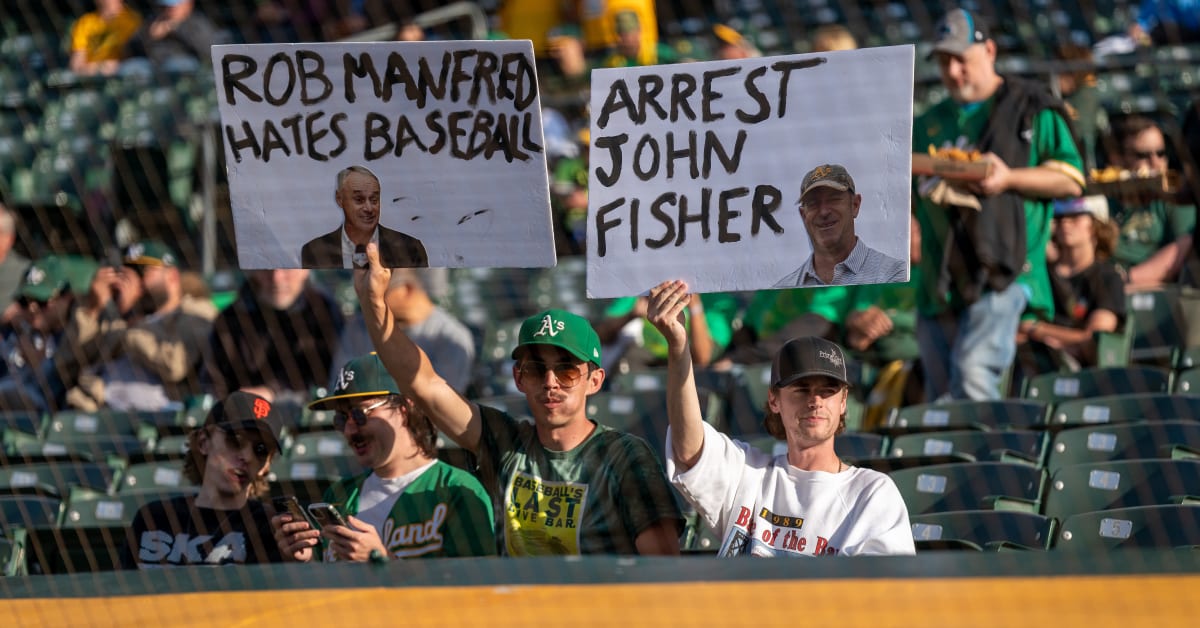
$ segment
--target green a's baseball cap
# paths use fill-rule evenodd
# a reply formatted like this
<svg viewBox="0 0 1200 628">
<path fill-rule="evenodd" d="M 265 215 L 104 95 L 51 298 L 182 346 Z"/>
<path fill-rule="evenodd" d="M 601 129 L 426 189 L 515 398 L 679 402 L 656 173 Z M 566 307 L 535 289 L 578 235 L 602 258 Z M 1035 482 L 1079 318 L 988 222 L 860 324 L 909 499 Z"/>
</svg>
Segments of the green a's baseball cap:
<svg viewBox="0 0 1200 628">
<path fill-rule="evenodd" d="M 165 244 L 159 241 L 149 240 L 134 243 L 128 246 L 122 256 L 125 265 L 177 266 L 177 255 Z"/>
<path fill-rule="evenodd" d="M 332 391 L 328 396 L 312 401 L 307 407 L 312 410 L 333 410 L 337 401 L 349 399 L 390 395 L 400 395 L 401 391 L 393 378 L 387 371 L 378 355 L 373 352 L 348 361 L 342 368 Z"/>
<path fill-rule="evenodd" d="M 583 361 L 601 365 L 601 346 L 597 333 L 586 319 L 570 312 L 559 309 L 550 309 L 525 319 L 520 329 L 517 346 L 512 353 L 513 359 L 517 359 L 522 348 L 531 345 L 548 345 L 561 348 Z"/>
<path fill-rule="evenodd" d="M 55 256 L 48 256 L 32 262 L 21 281 L 18 291 L 18 295 L 34 301 L 45 302 L 67 289 L 70 284 L 70 277 L 65 267 L 62 258 Z"/>
</svg>

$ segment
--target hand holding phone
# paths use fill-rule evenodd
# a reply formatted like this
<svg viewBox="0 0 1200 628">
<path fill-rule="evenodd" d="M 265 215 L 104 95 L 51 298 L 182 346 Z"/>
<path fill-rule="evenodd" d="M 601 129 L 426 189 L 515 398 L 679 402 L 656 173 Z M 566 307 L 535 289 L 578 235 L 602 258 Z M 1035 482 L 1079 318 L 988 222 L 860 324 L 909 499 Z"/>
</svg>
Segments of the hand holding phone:
<svg viewBox="0 0 1200 628">
<path fill-rule="evenodd" d="M 346 519 L 338 510 L 334 505 L 322 502 L 313 503 L 308 506 L 308 512 L 321 528 L 335 525 L 350 528 L 349 524 Z"/>
<path fill-rule="evenodd" d="M 281 514 L 285 513 L 291 515 L 293 522 L 307 522 L 309 526 L 315 529 L 317 527 L 316 523 L 303 507 L 295 496 L 289 495 L 285 496 L 277 496 L 272 499 L 272 502 L 277 514 Z"/>
</svg>

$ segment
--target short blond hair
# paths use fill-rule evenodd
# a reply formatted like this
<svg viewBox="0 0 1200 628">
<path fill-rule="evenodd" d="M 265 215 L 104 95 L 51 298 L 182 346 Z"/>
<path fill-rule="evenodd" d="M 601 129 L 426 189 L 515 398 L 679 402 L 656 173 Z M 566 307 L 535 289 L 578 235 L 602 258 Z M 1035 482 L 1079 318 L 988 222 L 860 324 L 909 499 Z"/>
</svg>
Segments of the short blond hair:
<svg viewBox="0 0 1200 628">
<path fill-rule="evenodd" d="M 857 41 L 851 32 L 844 26 L 840 24 L 830 24 L 819 27 L 815 32 L 812 41 L 812 52 L 823 52 L 847 50 L 854 50 L 858 48 Z"/>
</svg>

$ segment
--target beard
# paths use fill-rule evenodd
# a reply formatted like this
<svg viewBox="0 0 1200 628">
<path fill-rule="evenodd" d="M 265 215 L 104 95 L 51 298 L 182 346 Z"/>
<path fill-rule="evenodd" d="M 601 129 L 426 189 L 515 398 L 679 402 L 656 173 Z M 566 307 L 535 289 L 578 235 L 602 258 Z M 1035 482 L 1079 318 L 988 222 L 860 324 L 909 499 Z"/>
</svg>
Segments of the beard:
<svg viewBox="0 0 1200 628">
<path fill-rule="evenodd" d="M 155 313 L 169 301 L 169 295 L 165 286 L 146 286 L 141 296 L 135 306 L 135 309 L 141 314 L 145 315 Z"/>
</svg>

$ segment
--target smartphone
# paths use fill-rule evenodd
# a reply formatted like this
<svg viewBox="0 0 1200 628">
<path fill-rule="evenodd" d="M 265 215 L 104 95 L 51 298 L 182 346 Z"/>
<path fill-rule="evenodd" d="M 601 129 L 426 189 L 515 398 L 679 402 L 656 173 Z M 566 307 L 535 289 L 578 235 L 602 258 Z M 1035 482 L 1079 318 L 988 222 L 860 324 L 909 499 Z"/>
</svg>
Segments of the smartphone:
<svg viewBox="0 0 1200 628">
<path fill-rule="evenodd" d="M 309 525 L 315 529 L 318 527 L 316 523 L 310 515 L 305 510 L 295 496 L 289 495 L 285 496 L 277 496 L 272 499 L 273 505 L 277 513 L 287 513 L 292 515 L 293 521 L 306 521 Z"/>
<path fill-rule="evenodd" d="M 308 506 L 308 511 L 320 527 L 336 525 L 346 527 L 350 527 L 344 516 L 338 510 L 334 505 L 321 502 L 313 503 Z"/>
</svg>

